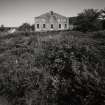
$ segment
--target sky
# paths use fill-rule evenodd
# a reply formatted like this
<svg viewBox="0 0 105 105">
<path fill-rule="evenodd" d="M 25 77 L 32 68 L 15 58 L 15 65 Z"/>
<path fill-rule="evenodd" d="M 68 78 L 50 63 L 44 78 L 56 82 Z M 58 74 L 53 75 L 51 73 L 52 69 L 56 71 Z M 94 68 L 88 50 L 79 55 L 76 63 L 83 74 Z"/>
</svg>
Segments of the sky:
<svg viewBox="0 0 105 105">
<path fill-rule="evenodd" d="M 53 11 L 62 15 L 69 17 L 78 16 L 76 15 L 84 10 L 82 9 L 88 9 L 92 8 L 97 9 L 101 9 L 105 8 L 105 0 L 0 0 L 0 25 L 8 26 L 15 27 L 19 26 L 24 23 L 26 22 L 32 24 L 34 24 L 34 17 L 36 17 L 40 15 L 49 11 Z"/>
</svg>

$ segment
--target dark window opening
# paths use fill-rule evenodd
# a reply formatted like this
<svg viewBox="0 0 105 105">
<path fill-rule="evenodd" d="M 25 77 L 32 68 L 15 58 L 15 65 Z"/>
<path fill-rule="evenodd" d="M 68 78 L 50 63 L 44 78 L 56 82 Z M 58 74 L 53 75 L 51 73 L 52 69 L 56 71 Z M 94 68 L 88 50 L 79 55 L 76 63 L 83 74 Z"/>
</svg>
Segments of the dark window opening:
<svg viewBox="0 0 105 105">
<path fill-rule="evenodd" d="M 37 28 L 39 28 L 39 24 L 37 24 Z"/>
<path fill-rule="evenodd" d="M 65 28 L 67 28 L 67 24 L 65 24 Z"/>
<path fill-rule="evenodd" d="M 51 28 L 53 28 L 53 24 L 51 24 Z"/>
<path fill-rule="evenodd" d="M 59 28 L 61 28 L 61 24 L 59 24 Z"/>
<path fill-rule="evenodd" d="M 45 24 L 43 24 L 43 28 L 45 28 Z"/>
</svg>

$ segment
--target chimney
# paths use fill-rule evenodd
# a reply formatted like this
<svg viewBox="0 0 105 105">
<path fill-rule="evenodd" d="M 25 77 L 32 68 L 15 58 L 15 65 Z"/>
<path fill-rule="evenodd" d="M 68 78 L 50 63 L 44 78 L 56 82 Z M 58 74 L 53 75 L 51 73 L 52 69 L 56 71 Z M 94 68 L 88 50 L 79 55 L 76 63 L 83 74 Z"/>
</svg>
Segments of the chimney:
<svg viewBox="0 0 105 105">
<path fill-rule="evenodd" d="M 50 11 L 50 14 L 53 15 L 53 11 Z"/>
</svg>

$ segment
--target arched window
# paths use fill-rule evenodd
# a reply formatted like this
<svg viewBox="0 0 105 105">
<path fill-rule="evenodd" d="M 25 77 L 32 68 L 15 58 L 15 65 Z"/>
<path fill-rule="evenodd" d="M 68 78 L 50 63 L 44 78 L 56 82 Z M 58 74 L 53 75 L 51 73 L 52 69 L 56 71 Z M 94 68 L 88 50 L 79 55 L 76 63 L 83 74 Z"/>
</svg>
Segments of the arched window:
<svg viewBox="0 0 105 105">
<path fill-rule="evenodd" d="M 51 28 L 53 29 L 53 24 L 51 24 Z"/>
<path fill-rule="evenodd" d="M 65 24 L 65 28 L 67 28 L 67 24 Z"/>
<path fill-rule="evenodd" d="M 46 27 L 44 23 L 43 26 L 44 29 Z"/>
<path fill-rule="evenodd" d="M 61 24 L 59 24 L 59 28 L 61 28 Z"/>
<path fill-rule="evenodd" d="M 37 24 L 37 28 L 39 28 L 39 24 Z"/>
</svg>

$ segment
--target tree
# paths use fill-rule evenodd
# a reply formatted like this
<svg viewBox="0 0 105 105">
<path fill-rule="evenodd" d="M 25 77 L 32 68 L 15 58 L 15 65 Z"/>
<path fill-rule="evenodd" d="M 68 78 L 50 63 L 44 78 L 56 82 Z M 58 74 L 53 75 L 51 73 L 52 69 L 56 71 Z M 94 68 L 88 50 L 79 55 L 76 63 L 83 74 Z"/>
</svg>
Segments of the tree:
<svg viewBox="0 0 105 105">
<path fill-rule="evenodd" d="M 32 23 L 31 30 L 34 31 L 35 25 L 33 24 Z"/>
<path fill-rule="evenodd" d="M 26 23 L 24 23 L 17 29 L 20 31 L 25 31 L 26 32 L 31 30 L 31 28 L 30 24 Z"/>
<path fill-rule="evenodd" d="M 100 12 L 100 17 L 102 21 L 101 20 L 102 24 L 102 29 L 105 29 L 105 8 L 103 9 L 101 9 Z"/>
<path fill-rule="evenodd" d="M 100 29 L 100 22 L 98 18 L 99 18 L 100 12 L 96 9 L 84 9 L 84 11 L 78 14 L 76 21 L 77 28 L 81 31 L 85 32 L 88 31 L 95 31 L 99 29 Z"/>
<path fill-rule="evenodd" d="M 1 33 L 2 32 L 5 31 L 5 28 L 3 24 L 2 24 L 0 28 Z"/>
<path fill-rule="evenodd" d="M 103 9 L 101 9 L 100 12 L 101 13 L 100 16 L 102 20 L 105 20 L 105 8 Z"/>
</svg>

